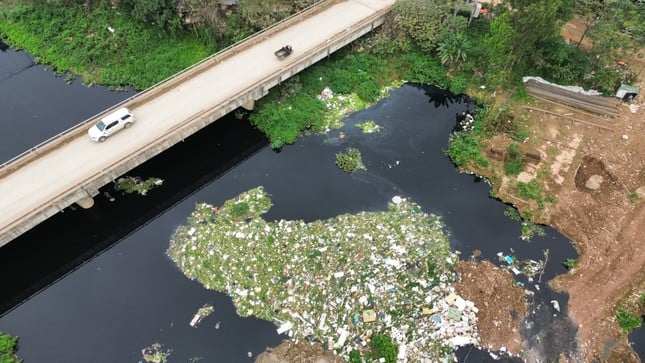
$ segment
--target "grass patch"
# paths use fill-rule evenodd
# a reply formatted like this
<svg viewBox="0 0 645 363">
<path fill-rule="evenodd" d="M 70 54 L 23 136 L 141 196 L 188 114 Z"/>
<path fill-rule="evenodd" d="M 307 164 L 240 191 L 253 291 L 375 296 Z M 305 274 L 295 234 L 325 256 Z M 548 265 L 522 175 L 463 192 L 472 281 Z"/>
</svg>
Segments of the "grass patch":
<svg viewBox="0 0 645 363">
<path fill-rule="evenodd" d="M 640 327 L 642 323 L 642 318 L 638 316 L 632 312 L 621 306 L 618 310 L 615 316 L 620 326 L 626 333 L 630 333 L 631 331 Z"/>
<path fill-rule="evenodd" d="M 636 193 L 633 192 L 628 194 L 628 199 L 630 203 L 635 204 L 639 199 L 639 197 L 637 193 Z"/>
<path fill-rule="evenodd" d="M 519 195 L 522 199 L 529 200 L 535 200 L 538 204 L 538 208 L 541 210 L 545 208 L 544 203 L 546 199 L 541 186 L 537 181 L 534 180 L 528 183 L 520 182 L 517 183 L 517 187 Z"/>
<path fill-rule="evenodd" d="M 480 167 L 487 167 L 489 163 L 487 159 L 483 156 L 481 151 L 482 147 L 481 141 L 475 133 L 469 132 L 458 132 L 450 135 L 450 141 L 445 153 L 458 167 L 465 167 L 471 163 L 473 163 Z"/>
</svg>

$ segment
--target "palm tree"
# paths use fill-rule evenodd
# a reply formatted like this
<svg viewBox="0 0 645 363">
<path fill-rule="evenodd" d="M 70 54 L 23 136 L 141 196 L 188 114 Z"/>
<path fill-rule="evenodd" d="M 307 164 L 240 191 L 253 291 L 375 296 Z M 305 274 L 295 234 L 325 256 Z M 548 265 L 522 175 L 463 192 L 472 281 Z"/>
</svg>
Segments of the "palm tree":
<svg viewBox="0 0 645 363">
<path fill-rule="evenodd" d="M 457 32 L 449 35 L 439 46 L 438 53 L 442 64 L 447 65 L 451 65 L 457 62 L 462 62 L 466 60 L 466 54 L 469 47 L 468 40 L 463 32 Z"/>
</svg>

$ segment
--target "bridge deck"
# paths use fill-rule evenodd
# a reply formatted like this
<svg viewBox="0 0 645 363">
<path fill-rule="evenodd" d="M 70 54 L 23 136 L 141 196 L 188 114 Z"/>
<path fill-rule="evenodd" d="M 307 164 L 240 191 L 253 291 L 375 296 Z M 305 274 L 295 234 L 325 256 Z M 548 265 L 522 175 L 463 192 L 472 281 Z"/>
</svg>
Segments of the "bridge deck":
<svg viewBox="0 0 645 363">
<path fill-rule="evenodd" d="M 117 133 L 103 143 L 95 143 L 88 139 L 85 126 L 72 138 L 51 141 L 61 144 L 43 154 L 24 162 L 18 160 L 2 167 L 0 176 L 0 247 L 32 226 L 17 228 L 28 219 L 40 219 L 36 224 L 48 217 L 52 213 L 38 218 L 38 214 L 55 206 L 60 209 L 74 202 L 68 200 L 61 206 L 63 198 L 86 187 L 94 180 L 111 173 L 114 166 L 174 132 L 186 122 L 207 111 L 227 102 L 249 88 L 266 81 L 266 77 L 288 67 L 314 52 L 335 36 L 356 25 L 358 21 L 390 8 L 395 0 L 347 0 L 332 2 L 325 9 L 267 35 L 250 45 L 233 49 L 230 56 L 213 59 L 207 66 L 195 69 L 193 74 L 183 74 L 182 82 L 176 82 L 168 86 L 164 83 L 155 90 L 147 91 L 141 99 L 134 98 L 125 104 L 132 109 L 137 119 L 132 128 Z M 294 54 L 281 61 L 274 56 L 274 51 L 287 43 L 293 46 Z M 90 196 L 96 192 L 86 191 Z"/>
</svg>

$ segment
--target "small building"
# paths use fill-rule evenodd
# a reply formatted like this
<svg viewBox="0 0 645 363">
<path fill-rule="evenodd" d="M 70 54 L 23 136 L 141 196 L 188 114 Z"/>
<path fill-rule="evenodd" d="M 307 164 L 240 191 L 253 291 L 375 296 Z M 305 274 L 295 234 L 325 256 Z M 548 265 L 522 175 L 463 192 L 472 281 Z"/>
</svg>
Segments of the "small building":
<svg viewBox="0 0 645 363">
<path fill-rule="evenodd" d="M 637 87 L 624 84 L 621 84 L 621 85 L 618 89 L 615 95 L 616 97 L 621 99 L 624 101 L 630 102 L 632 100 L 639 94 L 639 88 Z"/>
<path fill-rule="evenodd" d="M 479 15 L 482 9 L 482 4 L 480 4 L 478 0 L 457 0 L 455 4 L 454 15 L 455 16 L 460 14 L 469 17 L 469 23 L 475 18 L 479 17 Z"/>
</svg>

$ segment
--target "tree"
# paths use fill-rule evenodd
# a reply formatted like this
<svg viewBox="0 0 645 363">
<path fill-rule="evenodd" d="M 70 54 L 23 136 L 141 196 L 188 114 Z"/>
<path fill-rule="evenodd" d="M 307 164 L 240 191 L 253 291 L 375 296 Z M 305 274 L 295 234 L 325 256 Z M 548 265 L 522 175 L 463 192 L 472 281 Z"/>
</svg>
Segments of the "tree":
<svg viewBox="0 0 645 363">
<path fill-rule="evenodd" d="M 606 12 L 606 7 L 607 3 L 603 0 L 574 0 L 574 11 L 576 15 L 580 18 L 583 23 L 584 27 L 583 33 L 577 43 L 577 48 L 579 48 L 581 44 L 588 32 L 593 26 L 598 19 Z"/>
<path fill-rule="evenodd" d="M 512 50 L 515 54 L 515 62 L 540 66 L 544 64 L 544 55 L 551 50 L 546 46 L 553 43 L 553 38 L 559 37 L 560 28 L 573 14 L 573 5 L 570 0 L 508 0 L 507 4 L 510 6 L 509 23 L 513 29 Z"/>
<path fill-rule="evenodd" d="M 443 40 L 441 36 L 451 31 L 444 26 L 452 23 L 446 20 L 453 16 L 451 10 L 451 2 L 443 0 L 398 0 L 393 6 L 392 11 L 397 40 L 403 43 L 407 38 L 412 39 L 412 42 L 421 49 L 429 52 L 435 50 L 438 44 Z"/>
<path fill-rule="evenodd" d="M 589 36 L 592 40 L 592 45 L 591 56 L 597 59 L 596 65 L 596 69 L 612 64 L 617 60 L 643 48 L 645 45 L 645 12 L 641 4 L 634 3 L 628 0 L 609 1 L 606 5 L 605 12 L 597 19 L 589 30 Z"/>
<path fill-rule="evenodd" d="M 486 61 L 486 77 L 493 85 L 497 85 L 503 82 L 509 75 L 508 69 L 514 64 L 516 57 L 513 47 L 513 36 L 514 31 L 510 23 L 509 17 L 509 13 L 502 13 L 493 20 L 490 25 L 488 34 L 485 35 L 483 41 L 484 57 Z"/>
<path fill-rule="evenodd" d="M 133 17 L 138 20 L 147 23 L 154 24 L 163 31 L 173 33 L 181 27 L 181 20 L 176 7 L 176 2 L 173 0 L 123 0 L 122 5 L 128 9 Z"/>
</svg>

